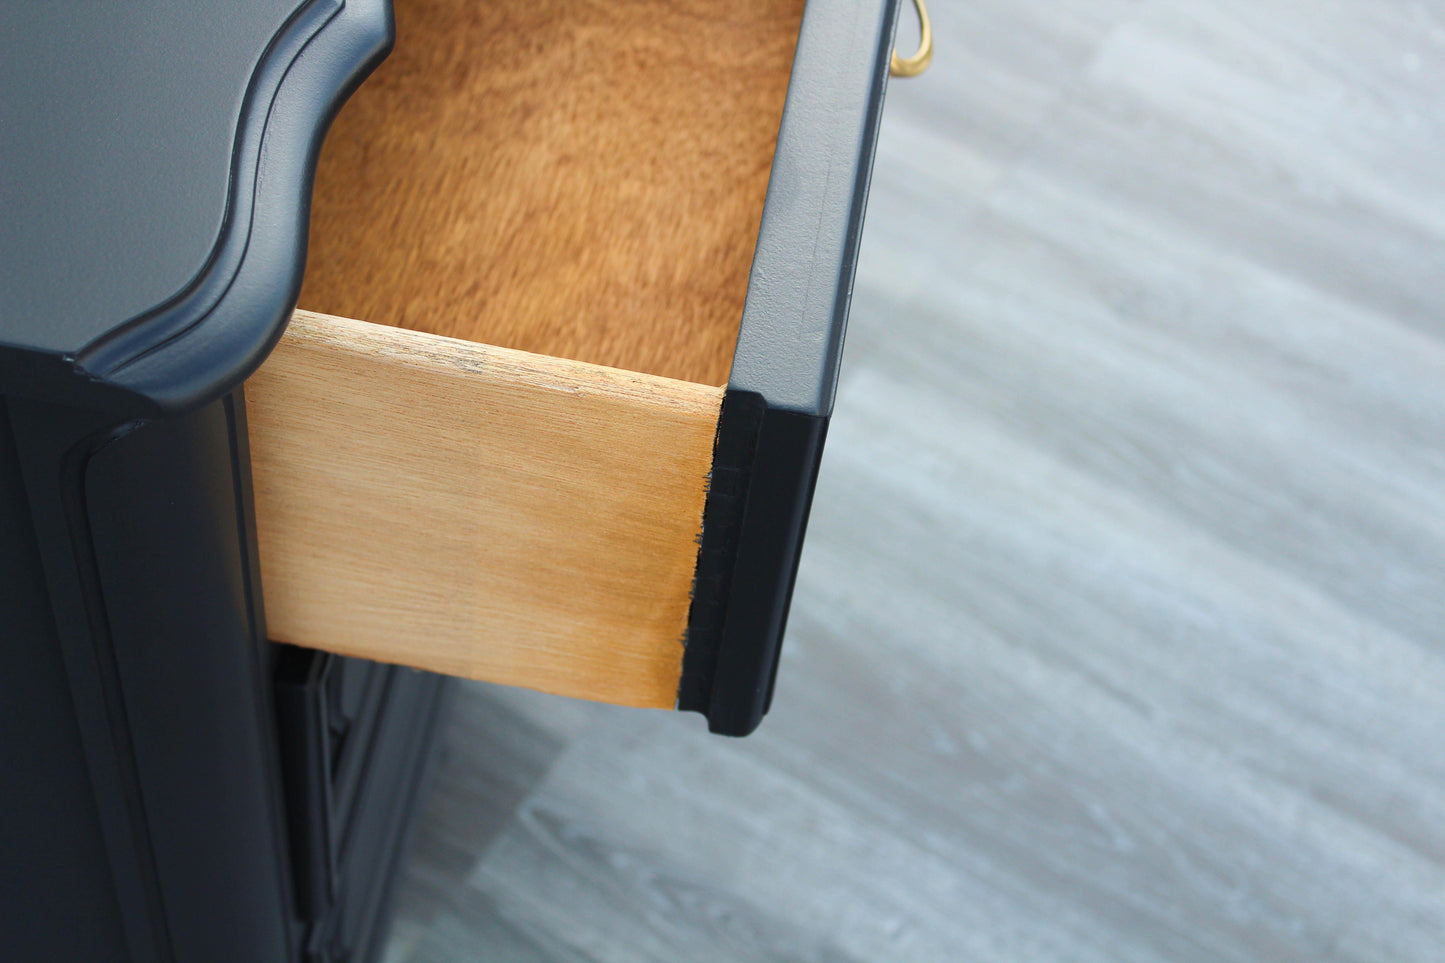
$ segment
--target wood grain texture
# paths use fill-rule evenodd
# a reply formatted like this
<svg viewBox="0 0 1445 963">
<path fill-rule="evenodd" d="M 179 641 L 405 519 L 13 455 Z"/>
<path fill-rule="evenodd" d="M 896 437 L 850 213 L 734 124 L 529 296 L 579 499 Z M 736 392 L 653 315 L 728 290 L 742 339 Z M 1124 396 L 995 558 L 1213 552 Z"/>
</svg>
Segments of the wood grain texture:
<svg viewBox="0 0 1445 963">
<path fill-rule="evenodd" d="M 258 538 L 270 638 L 313 648 L 607 702 L 670 708 L 675 701 L 703 501 L 721 395 L 718 389 L 299 311 L 277 348 L 246 386 Z"/>
<path fill-rule="evenodd" d="M 771 713 L 753 738 L 710 738 L 698 717 L 621 710 L 482 685 L 468 686 L 401 902 L 389 961 L 930 961 L 972 963 L 1435 963 L 1445 957 L 1445 476 L 1445 14 L 1440 4 L 1235 0 L 930 0 L 939 53 L 928 74 L 889 87 L 841 377 Z M 910 50 L 917 31 L 905 7 L 898 45 Z"/>
<path fill-rule="evenodd" d="M 326 139 L 317 173 L 308 264 L 301 306 L 481 342 L 716 385 L 727 380 L 803 4 L 800 0 L 488 0 L 403 0 L 396 5 L 397 49 L 342 110 Z"/>
</svg>

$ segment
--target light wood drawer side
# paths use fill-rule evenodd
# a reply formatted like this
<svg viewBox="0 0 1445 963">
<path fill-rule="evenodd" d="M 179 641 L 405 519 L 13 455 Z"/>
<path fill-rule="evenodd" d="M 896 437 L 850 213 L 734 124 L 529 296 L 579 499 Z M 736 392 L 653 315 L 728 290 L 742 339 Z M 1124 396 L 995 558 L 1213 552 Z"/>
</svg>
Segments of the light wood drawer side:
<svg viewBox="0 0 1445 963">
<path fill-rule="evenodd" d="M 344 654 L 611 703 L 671 708 L 675 700 L 721 389 L 300 311 L 272 355 L 246 386 L 255 505 L 268 630 L 272 639 Z"/>
</svg>

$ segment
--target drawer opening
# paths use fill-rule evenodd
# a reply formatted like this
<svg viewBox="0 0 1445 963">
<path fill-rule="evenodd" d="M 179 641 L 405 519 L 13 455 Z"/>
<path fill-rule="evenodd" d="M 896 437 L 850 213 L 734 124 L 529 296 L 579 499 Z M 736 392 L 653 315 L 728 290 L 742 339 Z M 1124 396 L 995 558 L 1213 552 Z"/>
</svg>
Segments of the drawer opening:
<svg viewBox="0 0 1445 963">
<path fill-rule="evenodd" d="M 472 341 L 711 385 L 728 380 L 803 8 L 802 0 L 488 0 L 396 0 L 396 49 L 341 110 L 324 143 L 316 178 L 302 308 Z"/>
</svg>

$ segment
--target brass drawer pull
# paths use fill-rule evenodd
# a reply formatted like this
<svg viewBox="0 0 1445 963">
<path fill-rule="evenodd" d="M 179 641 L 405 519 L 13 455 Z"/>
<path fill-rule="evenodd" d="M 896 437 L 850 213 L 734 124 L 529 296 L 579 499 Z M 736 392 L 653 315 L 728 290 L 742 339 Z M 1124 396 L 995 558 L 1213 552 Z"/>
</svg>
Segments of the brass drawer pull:
<svg viewBox="0 0 1445 963">
<path fill-rule="evenodd" d="M 920 37 L 918 50 L 909 58 L 901 58 L 896 50 L 892 53 L 890 64 L 890 75 L 897 77 L 912 77 L 921 74 L 930 65 L 933 54 L 933 43 L 930 20 L 924 0 L 914 0 L 914 5 L 918 15 L 920 26 Z"/>
</svg>

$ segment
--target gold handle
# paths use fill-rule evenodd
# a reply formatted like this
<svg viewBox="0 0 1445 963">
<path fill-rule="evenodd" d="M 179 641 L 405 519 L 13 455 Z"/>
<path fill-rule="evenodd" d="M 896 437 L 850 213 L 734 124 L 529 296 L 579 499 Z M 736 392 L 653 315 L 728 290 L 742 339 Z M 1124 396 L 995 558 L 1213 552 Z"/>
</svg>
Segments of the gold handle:
<svg viewBox="0 0 1445 963">
<path fill-rule="evenodd" d="M 899 56 L 896 50 L 892 53 L 890 64 L 890 75 L 897 77 L 912 77 L 921 74 L 930 65 L 933 54 L 933 42 L 930 22 L 924 0 L 913 0 L 918 15 L 920 26 L 920 38 L 917 53 L 905 59 Z"/>
</svg>

